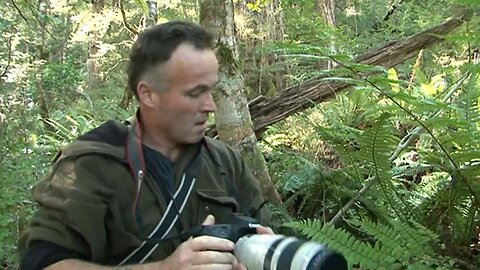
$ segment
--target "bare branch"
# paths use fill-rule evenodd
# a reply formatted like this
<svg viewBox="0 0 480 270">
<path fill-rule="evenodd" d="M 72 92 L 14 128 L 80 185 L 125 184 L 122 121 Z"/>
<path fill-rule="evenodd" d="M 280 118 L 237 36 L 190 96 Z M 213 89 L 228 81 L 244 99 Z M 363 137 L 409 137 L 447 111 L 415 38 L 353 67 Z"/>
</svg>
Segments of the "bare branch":
<svg viewBox="0 0 480 270">
<path fill-rule="evenodd" d="M 11 62 L 12 49 L 12 45 L 11 43 L 12 37 L 10 37 L 7 42 L 8 50 L 7 63 L 4 70 L 0 75 L 0 78 L 6 75 L 7 72 Z"/>
<path fill-rule="evenodd" d="M 403 1 L 402 0 L 398 1 L 398 4 L 396 0 L 392 2 L 390 6 L 388 11 L 383 20 L 384 21 L 388 21 L 400 4 L 402 4 Z"/>
<path fill-rule="evenodd" d="M 30 23 L 23 14 L 19 7 L 17 5 L 14 0 L 11 0 L 12 3 L 15 8 L 18 12 L 20 16 L 27 24 L 28 25 L 30 25 Z"/>
<path fill-rule="evenodd" d="M 42 21 L 38 18 L 36 13 L 40 12 L 38 11 L 36 12 L 31 2 L 27 2 L 26 4 L 28 5 L 30 11 L 35 19 L 43 29 L 46 33 L 48 33 L 51 38 L 56 41 L 58 41 L 54 35 L 46 28 L 46 21 L 44 20 Z M 27 1 L 29 0 L 25 0 Z M 45 15 L 46 17 L 46 14 Z"/>
<path fill-rule="evenodd" d="M 20 9 L 14 0 L 11 0 L 12 3 L 14 7 L 17 11 L 20 16 L 27 24 L 31 29 L 36 30 L 38 30 L 33 28 L 31 23 L 29 22 Z M 57 40 L 49 30 L 44 27 L 43 27 L 48 34 L 56 41 L 58 41 Z M 39 20 L 34 14 L 35 19 L 42 25 L 42 24 Z M 27 3 L 31 9 L 31 4 Z"/>
<path fill-rule="evenodd" d="M 423 129 L 421 126 L 417 126 L 404 137 L 400 141 L 394 153 L 390 156 L 389 161 L 392 162 L 397 158 L 402 151 L 406 149 L 415 138 L 420 134 Z M 466 72 L 451 88 L 449 92 L 445 96 L 442 100 L 443 102 L 447 102 L 451 97 L 460 87 L 469 76 L 471 72 Z M 426 118 L 428 119 L 433 117 L 437 117 L 444 111 L 440 110 L 440 111 L 434 113 L 430 113 Z"/>
<path fill-rule="evenodd" d="M 138 30 L 133 27 L 133 26 L 129 24 L 127 20 L 126 15 L 123 4 L 123 0 L 119 0 L 119 4 L 120 10 L 122 16 L 122 20 L 125 27 L 131 34 L 135 36 L 138 35 Z"/>
</svg>

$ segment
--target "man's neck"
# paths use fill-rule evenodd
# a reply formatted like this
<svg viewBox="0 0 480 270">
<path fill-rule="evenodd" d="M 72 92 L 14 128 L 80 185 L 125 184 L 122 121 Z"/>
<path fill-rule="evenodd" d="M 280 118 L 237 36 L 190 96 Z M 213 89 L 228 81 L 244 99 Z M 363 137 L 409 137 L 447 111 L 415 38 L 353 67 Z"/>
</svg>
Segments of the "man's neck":
<svg viewBox="0 0 480 270">
<path fill-rule="evenodd" d="M 171 142 L 159 133 L 149 129 L 145 125 L 142 129 L 142 143 L 147 146 L 154 150 L 159 152 L 164 155 L 172 161 L 176 161 L 183 147 L 183 146 L 177 143 Z"/>
</svg>

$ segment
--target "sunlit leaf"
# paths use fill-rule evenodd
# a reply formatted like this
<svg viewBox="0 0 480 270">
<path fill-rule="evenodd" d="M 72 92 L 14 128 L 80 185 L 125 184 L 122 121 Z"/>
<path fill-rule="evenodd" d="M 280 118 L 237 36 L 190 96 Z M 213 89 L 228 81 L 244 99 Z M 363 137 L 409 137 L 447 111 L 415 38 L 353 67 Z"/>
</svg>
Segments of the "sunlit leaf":
<svg viewBox="0 0 480 270">
<path fill-rule="evenodd" d="M 420 68 L 416 67 L 414 68 L 415 74 L 415 79 L 419 84 L 424 83 L 428 83 L 429 81 L 427 77 L 422 71 Z"/>
<path fill-rule="evenodd" d="M 392 81 L 398 81 L 398 76 L 396 70 L 393 68 L 391 68 L 387 70 L 388 78 L 389 79 Z M 397 92 L 401 91 L 400 90 L 399 85 L 398 83 L 390 82 L 391 88 L 392 86 L 392 91 Z"/>
<path fill-rule="evenodd" d="M 433 86 L 429 84 L 421 84 L 421 88 L 425 94 L 429 95 L 427 96 L 432 96 L 436 94 L 437 90 L 438 89 Z"/>
</svg>

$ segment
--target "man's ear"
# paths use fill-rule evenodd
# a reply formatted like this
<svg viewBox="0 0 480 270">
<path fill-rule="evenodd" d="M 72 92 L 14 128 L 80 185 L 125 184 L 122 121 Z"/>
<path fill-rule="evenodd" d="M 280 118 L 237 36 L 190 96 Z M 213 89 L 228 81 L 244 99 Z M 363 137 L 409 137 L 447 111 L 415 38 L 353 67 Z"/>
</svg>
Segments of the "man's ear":
<svg viewBox="0 0 480 270">
<path fill-rule="evenodd" d="M 153 107 L 155 106 L 156 96 L 154 95 L 154 91 L 150 85 L 144 81 L 140 81 L 137 86 L 137 93 L 139 101 L 139 103 L 141 103 L 149 107 Z"/>
</svg>

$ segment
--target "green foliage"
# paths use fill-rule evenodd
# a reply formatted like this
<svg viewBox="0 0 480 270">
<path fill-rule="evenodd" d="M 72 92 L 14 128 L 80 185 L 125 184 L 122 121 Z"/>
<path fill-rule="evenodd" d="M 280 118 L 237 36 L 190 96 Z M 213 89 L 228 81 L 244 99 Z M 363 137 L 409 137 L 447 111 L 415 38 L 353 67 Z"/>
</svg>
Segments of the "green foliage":
<svg viewBox="0 0 480 270">
<path fill-rule="evenodd" d="M 134 113 L 119 108 L 118 104 L 124 89 L 124 77 L 123 73 L 129 37 L 118 18 L 113 20 L 107 8 L 101 21 L 97 21 L 97 28 L 89 28 L 88 22 L 82 16 L 94 21 L 98 18 L 85 11 L 90 7 L 81 2 L 77 2 L 72 6 L 63 0 L 59 0 L 47 8 L 48 15 L 37 9 L 37 2 L 15 1 L 25 19 L 18 12 L 10 2 L 0 7 L 3 15 L 0 24 L 3 42 L 0 51 L 0 73 L 6 72 L 0 81 L 0 178 L 2 182 L 0 186 L 0 237 L 0 269 L 17 269 L 16 244 L 34 209 L 34 204 L 31 200 L 31 188 L 47 173 L 52 157 L 64 144 L 107 119 L 124 119 Z M 100 81 L 96 88 L 86 90 L 86 63 L 92 35 L 92 29 L 106 29 L 98 56 L 108 56 L 104 61 L 98 61 L 97 70 L 100 78 L 107 78 L 108 84 Z"/>
<path fill-rule="evenodd" d="M 46 174 L 54 154 L 66 143 L 98 125 L 103 121 L 109 119 L 126 119 L 131 113 L 119 109 L 117 105 L 109 101 L 98 101 L 95 108 L 82 111 L 79 103 L 76 108 L 63 112 L 55 112 L 48 121 L 54 132 L 50 132 L 43 130 L 42 122 L 37 119 L 37 129 L 40 133 L 33 133 L 21 128 L 22 123 L 21 118 L 11 122 L 13 130 L 7 129 L 7 136 L 12 130 L 20 134 L 24 132 L 24 136 L 12 141 L 10 137 L 3 141 L 6 149 L 0 152 L 0 167 L 0 177 L 5 184 L 0 187 L 0 214 L 0 241 L 4 244 L 0 250 L 0 258 L 2 258 L 4 267 L 9 268 L 16 264 L 16 258 L 12 255 L 16 249 L 16 243 L 29 217 L 33 213 L 34 205 L 30 198 L 31 186 L 37 182 Z M 100 107 L 105 111 L 99 114 Z"/>
<path fill-rule="evenodd" d="M 56 92 L 49 95 L 54 99 L 59 98 L 64 101 L 67 98 L 71 98 L 79 95 L 76 91 L 75 87 L 82 81 L 81 74 L 79 71 L 77 65 L 76 67 L 74 63 L 65 63 L 55 63 L 47 64 L 43 66 L 42 75 L 42 85 L 43 89 L 53 90 Z"/>
<path fill-rule="evenodd" d="M 401 222 L 393 220 L 388 224 L 377 223 L 367 219 L 362 220 L 348 220 L 348 222 L 357 229 L 356 234 L 360 233 L 370 241 L 367 242 L 358 240 L 356 235 L 342 228 L 336 228 L 328 223 L 323 223 L 318 220 L 307 220 L 300 222 L 294 222 L 289 225 L 298 230 L 310 239 L 325 244 L 331 248 L 340 252 L 346 257 L 350 266 L 358 265 L 363 269 L 405 269 L 406 266 L 410 269 L 450 269 L 447 267 L 436 267 L 441 264 L 444 265 L 448 260 L 447 258 L 437 257 L 432 248 L 432 243 L 437 242 L 437 236 L 433 233 L 418 223 L 411 221 L 411 225 Z"/>
<path fill-rule="evenodd" d="M 442 21 L 463 5 L 478 8 L 477 0 L 435 1 L 336 0 L 336 27 L 327 25 L 312 0 L 285 0 L 277 12 L 284 20 L 279 40 L 271 40 L 268 1 L 235 1 L 237 26 L 244 75 L 252 96 L 275 93 L 274 78 L 282 78 L 288 87 L 322 75 L 322 82 L 346 82 L 355 85 L 348 92 L 268 128 L 261 142 L 268 153 L 268 163 L 272 177 L 285 201 L 282 210 L 286 220 L 303 220 L 292 224 L 308 237 L 328 244 L 344 253 L 353 267 L 396 269 L 454 268 L 460 265 L 465 269 L 479 267 L 471 239 L 478 239 L 480 186 L 480 90 L 479 67 L 473 64 L 472 52 L 480 41 L 478 16 L 435 48 L 426 50 L 417 67 L 409 60 L 391 70 L 354 63 L 354 56 L 393 40 L 424 30 Z M 0 269 L 16 269 L 16 242 L 34 208 L 30 198 L 31 187 L 47 173 L 52 157 L 64 144 L 108 119 L 122 120 L 132 115 L 134 106 L 125 111 L 118 106 L 125 90 L 125 74 L 128 52 L 134 38 L 124 25 L 140 28 L 149 8 L 146 0 L 122 1 L 126 17 L 122 17 L 117 3 L 105 1 L 101 10 L 94 10 L 89 1 L 48 1 L 49 5 L 39 5 L 40 0 L 7 2 L 1 6 L 0 31 L 0 73 L 6 72 L 0 79 L 0 202 Z M 159 5 L 159 22 L 174 18 L 192 20 L 198 17 L 197 1 L 171 1 Z M 352 204 L 334 226 L 327 223 L 352 200 Z M 320 64 L 332 60 L 340 65 L 334 70 L 327 70 Z M 414 131 L 416 137 L 401 147 L 404 138 Z M 392 2 L 398 4 L 391 16 L 385 19 Z M 92 70 L 87 69 L 87 60 L 95 64 Z M 96 83 L 89 85 L 91 75 L 95 75 Z"/>
<path fill-rule="evenodd" d="M 144 15 L 148 15 L 149 11 L 147 10 L 149 9 L 148 6 L 147 1 L 143 0 L 134 0 L 135 3 L 138 7 L 143 13 Z"/>
<path fill-rule="evenodd" d="M 353 266 L 358 264 L 364 269 L 397 269 L 408 267 L 415 269 L 449 269 L 463 267 L 474 269 L 478 267 L 473 255 L 478 237 L 480 194 L 479 183 L 479 108 L 478 103 L 480 86 L 477 66 L 466 64 L 462 67 L 463 75 L 458 75 L 458 81 L 444 86 L 434 93 L 422 85 L 398 80 L 394 81 L 385 73 L 371 76 L 364 80 L 348 79 L 358 85 L 349 93 L 337 96 L 334 102 L 320 105 L 308 112 L 304 112 L 269 130 L 265 139 L 275 156 L 283 157 L 280 162 L 273 160 L 275 171 L 273 175 L 278 183 L 296 183 L 288 186 L 286 207 L 300 219 L 308 219 L 304 225 L 294 223 L 293 227 L 299 229 L 310 238 L 328 244 L 344 253 Z M 328 222 L 339 223 L 334 213 L 345 210 L 343 228 L 334 228 Z M 331 156 L 333 151 L 337 157 L 334 164 L 321 162 L 327 156 Z M 424 75 L 423 82 L 436 81 Z M 286 179 L 286 171 L 294 175 Z M 297 164 L 302 164 L 303 171 L 299 170 Z M 354 205 L 346 207 L 351 199 Z M 281 153 L 289 153 L 294 149 L 295 155 Z M 346 63 L 347 70 L 354 70 Z M 345 80 L 337 77 L 332 80 Z M 365 69 L 360 66 L 356 70 Z"/>
</svg>

